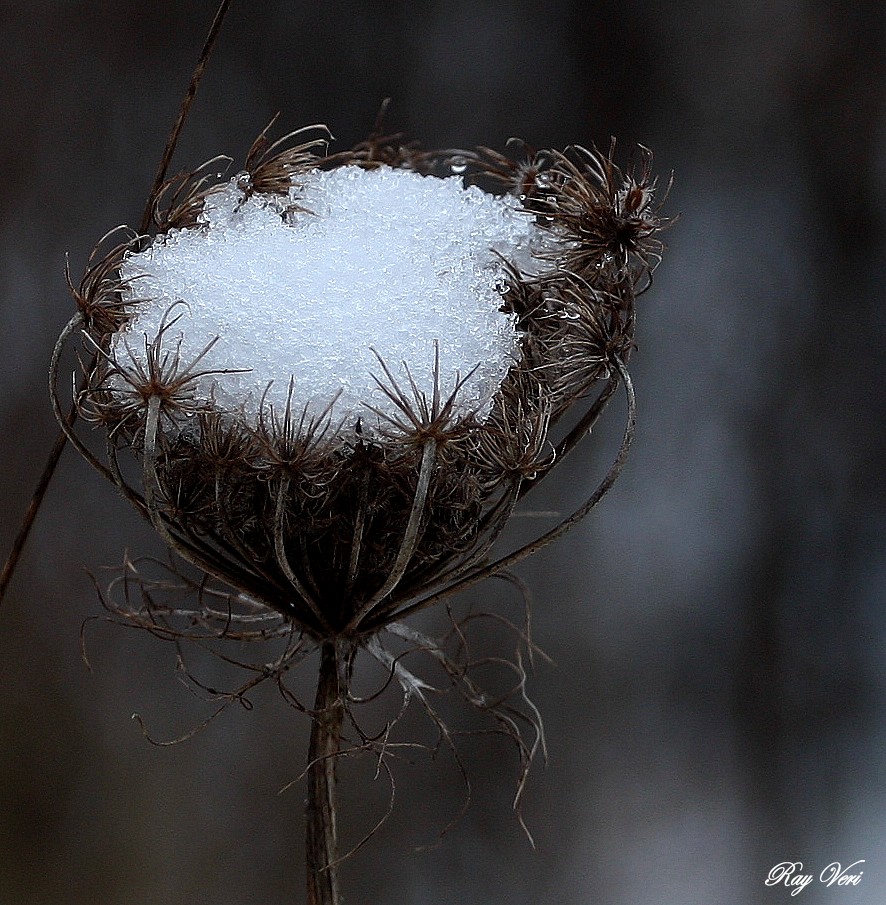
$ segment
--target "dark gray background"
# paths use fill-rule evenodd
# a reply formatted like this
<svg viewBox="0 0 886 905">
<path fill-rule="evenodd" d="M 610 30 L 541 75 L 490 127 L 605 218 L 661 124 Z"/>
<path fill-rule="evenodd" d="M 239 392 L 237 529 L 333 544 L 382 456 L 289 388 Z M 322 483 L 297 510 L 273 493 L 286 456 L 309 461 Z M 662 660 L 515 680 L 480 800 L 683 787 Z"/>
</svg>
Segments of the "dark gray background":
<svg viewBox="0 0 886 905">
<path fill-rule="evenodd" d="M 808 871 L 865 858 L 863 884 L 855 889 L 808 888 L 797 899 L 809 903 L 881 903 L 886 895 L 886 652 L 882 401 L 885 153 L 883 4 L 770 0 L 760 3 L 527 0 L 317 4 L 236 0 L 176 158 L 185 167 L 224 151 L 238 158 L 277 110 L 284 129 L 325 121 L 344 147 L 366 134 L 382 98 L 392 96 L 390 122 L 430 146 L 502 145 L 514 134 L 540 147 L 619 140 L 625 157 L 635 141 L 655 149 L 659 173 L 677 172 L 668 212 L 682 214 L 652 293 L 641 299 L 635 374 L 640 403 L 639 436 L 625 475 L 591 520 L 519 571 L 535 592 L 534 634 L 555 665 L 540 663 L 529 687 L 546 717 L 551 761 L 531 777 L 525 811 L 538 846 L 531 851 L 509 809 L 516 764 L 506 746 L 478 740 L 464 750 L 475 788 L 472 808 L 437 848 L 415 854 L 458 808 L 461 790 L 451 765 L 401 764 L 396 814 L 371 844 L 342 868 L 347 901 L 354 903 L 593 903 L 597 905 L 738 905 L 788 902 L 788 890 L 764 888 L 763 877 L 775 862 L 801 859 Z M 151 748 L 128 717 L 139 710 L 159 736 L 174 736 L 207 712 L 174 680 L 172 650 L 121 629 L 97 628 L 90 637 L 91 674 L 79 659 L 79 626 L 100 609 L 85 569 L 120 563 L 122 551 L 157 552 L 157 543 L 114 490 L 67 452 L 0 620 L 0 904 L 277 903 L 302 901 L 301 788 L 277 793 L 302 770 L 308 722 L 263 693 L 252 712 L 232 711 L 193 740 L 171 749 Z M 163 144 L 212 13 L 214 2 L 0 2 L 0 438 L 4 555 L 54 434 L 44 375 L 55 337 L 73 309 L 62 277 L 65 251 L 78 275 L 95 240 L 117 223 L 137 223 Z M 604 470 L 621 414 L 613 409 L 610 425 L 531 505 L 546 509 L 572 506 Z M 353 838 L 384 809 L 386 791 L 367 761 L 343 765 L 345 830 Z M 495 586 L 474 593 L 492 608 L 511 606 L 510 592 Z"/>
</svg>

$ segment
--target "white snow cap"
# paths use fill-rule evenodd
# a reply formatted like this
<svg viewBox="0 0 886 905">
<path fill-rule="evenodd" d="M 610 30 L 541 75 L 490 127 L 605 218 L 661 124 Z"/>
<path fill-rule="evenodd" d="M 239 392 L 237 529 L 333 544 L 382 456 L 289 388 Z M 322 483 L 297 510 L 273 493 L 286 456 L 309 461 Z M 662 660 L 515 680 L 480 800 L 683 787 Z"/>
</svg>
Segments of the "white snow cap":
<svg viewBox="0 0 886 905">
<path fill-rule="evenodd" d="M 475 187 L 465 188 L 460 177 L 438 178 L 384 167 L 372 170 L 346 166 L 328 171 L 314 170 L 299 175 L 287 198 L 248 193 L 248 177 L 240 175 L 206 199 L 199 228 L 169 231 L 144 251 L 126 256 L 121 271 L 136 314 L 112 346 L 121 365 L 144 356 L 145 339 L 154 341 L 163 323 L 178 318 L 163 336 L 163 347 L 179 354 L 185 365 L 218 338 L 196 369 L 244 369 L 244 373 L 203 375 L 196 393 L 224 411 L 241 414 L 255 425 L 262 404 L 283 415 L 292 383 L 291 408 L 297 421 L 306 407 L 309 418 L 319 416 L 333 400 L 332 423 L 352 430 L 358 419 L 369 434 L 378 428 L 379 418 L 369 407 L 395 417 L 397 412 L 372 375 L 389 385 L 378 360 L 383 360 L 403 392 L 413 397 L 408 374 L 429 400 L 433 391 L 435 348 L 439 349 L 441 395 L 446 398 L 460 379 L 473 372 L 458 394 L 457 418 L 476 410 L 483 416 L 510 367 L 520 358 L 515 316 L 501 312 L 504 270 L 499 254 L 525 272 L 539 269 L 531 251 L 541 239 L 531 217 L 519 211 L 516 199 L 493 196 Z"/>
</svg>

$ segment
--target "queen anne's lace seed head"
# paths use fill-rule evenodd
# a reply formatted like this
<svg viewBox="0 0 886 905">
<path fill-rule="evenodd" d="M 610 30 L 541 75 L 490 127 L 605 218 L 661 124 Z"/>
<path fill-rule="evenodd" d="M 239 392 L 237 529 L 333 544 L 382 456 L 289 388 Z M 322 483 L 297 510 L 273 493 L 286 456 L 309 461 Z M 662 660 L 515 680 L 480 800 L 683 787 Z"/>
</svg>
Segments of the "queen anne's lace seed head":
<svg viewBox="0 0 886 905">
<path fill-rule="evenodd" d="M 318 142 L 249 153 L 244 172 L 230 180 L 209 178 L 211 167 L 172 182 L 154 207 L 155 235 L 127 239 L 91 265 L 74 293 L 79 310 L 56 349 L 79 328 L 93 357 L 78 407 L 108 434 L 110 463 L 105 467 L 75 438 L 79 448 L 146 514 L 171 547 L 201 569 L 287 616 L 314 638 L 365 638 L 398 617 L 511 564 L 568 528 L 595 503 L 618 473 L 627 444 L 596 497 L 537 542 L 489 564 L 489 551 L 521 496 L 577 445 L 622 381 L 631 394 L 625 366 L 632 347 L 635 294 L 646 285 L 662 251 L 648 155 L 636 172 L 623 174 L 609 156 L 583 150 L 529 152 L 518 161 L 489 150 L 433 154 L 376 137 L 348 152 L 318 157 Z M 550 429 L 573 404 L 595 392 L 597 397 L 574 430 L 554 444 Z M 140 481 L 131 481 L 117 459 L 129 449 L 141 464 Z M 507 191 L 492 195 L 480 187 L 492 184 Z"/>
</svg>

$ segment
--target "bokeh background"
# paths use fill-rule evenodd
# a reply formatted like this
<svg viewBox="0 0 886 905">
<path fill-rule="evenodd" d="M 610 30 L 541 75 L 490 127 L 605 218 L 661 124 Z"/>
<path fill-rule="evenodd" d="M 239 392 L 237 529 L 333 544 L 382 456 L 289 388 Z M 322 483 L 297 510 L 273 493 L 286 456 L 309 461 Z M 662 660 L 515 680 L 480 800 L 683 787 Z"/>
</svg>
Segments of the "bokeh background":
<svg viewBox="0 0 886 905">
<path fill-rule="evenodd" d="M 762 883 L 774 863 L 798 860 L 815 876 L 829 863 L 865 860 L 860 887 L 830 890 L 816 882 L 798 898 L 808 903 L 882 903 L 886 898 L 886 585 L 883 395 L 886 169 L 884 9 L 878 0 L 770 0 L 746 3 L 534 0 L 303 3 L 295 0 L 236 0 L 176 156 L 183 168 L 225 151 L 241 161 L 254 136 L 281 110 L 280 129 L 325 121 L 343 148 L 367 134 L 382 99 L 391 96 L 389 122 L 429 146 L 503 145 L 513 135 L 539 147 L 618 140 L 623 161 L 637 142 L 655 150 L 658 172 L 677 176 L 666 210 L 681 214 L 652 292 L 642 298 L 633 371 L 640 402 L 640 432 L 625 476 L 586 524 L 518 570 L 534 592 L 534 637 L 554 663 L 538 661 L 529 689 L 546 718 L 550 760 L 532 774 L 523 811 L 538 848 L 531 850 L 510 808 L 517 768 L 512 750 L 488 738 L 469 741 L 463 753 L 474 786 L 471 808 L 437 846 L 418 852 L 459 809 L 463 790 L 451 763 L 398 762 L 396 813 L 342 871 L 348 903 L 673 905 L 785 903 L 790 892 Z M 270 694 L 257 694 L 251 712 L 236 707 L 190 741 L 170 748 L 152 747 L 129 717 L 136 710 L 162 739 L 184 732 L 209 712 L 177 682 L 170 647 L 100 623 L 88 632 L 91 673 L 80 658 L 80 624 L 101 612 L 89 575 L 136 553 L 158 553 L 158 544 L 121 499 L 69 451 L 65 455 L 0 618 L 0 904 L 9 905 L 284 903 L 303 901 L 301 788 L 279 791 L 302 770 L 309 724 Z M 164 142 L 215 6 L 214 0 L 0 3 L 0 540 L 5 555 L 55 432 L 44 384 L 53 340 L 73 309 L 64 284 L 65 252 L 78 275 L 94 242 L 117 223 L 137 224 Z M 622 412 L 612 409 L 609 426 L 530 502 L 535 510 L 567 509 L 595 485 L 613 451 Z M 369 761 L 343 763 L 345 832 L 355 838 L 384 811 L 388 789 Z M 496 582 L 472 595 L 476 604 L 513 612 L 513 590 Z M 547 525 L 526 517 L 517 531 Z"/>
</svg>

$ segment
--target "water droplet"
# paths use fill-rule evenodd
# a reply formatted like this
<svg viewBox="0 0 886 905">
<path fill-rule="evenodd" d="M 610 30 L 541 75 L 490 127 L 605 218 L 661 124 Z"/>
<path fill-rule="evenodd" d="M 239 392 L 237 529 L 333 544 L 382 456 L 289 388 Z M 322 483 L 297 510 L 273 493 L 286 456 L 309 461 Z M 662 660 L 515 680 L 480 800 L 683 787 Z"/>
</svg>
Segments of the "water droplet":
<svg viewBox="0 0 886 905">
<path fill-rule="evenodd" d="M 453 174 L 459 175 L 464 173 L 467 168 L 467 159 L 462 155 L 454 155 L 449 162 L 450 168 Z"/>
</svg>

